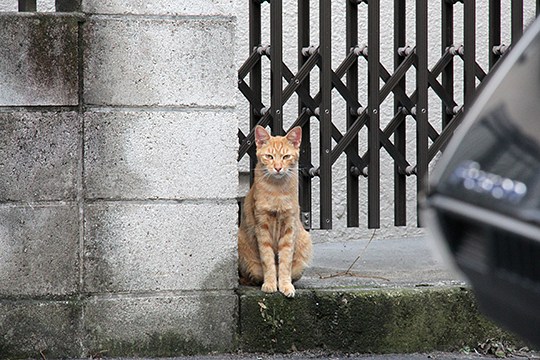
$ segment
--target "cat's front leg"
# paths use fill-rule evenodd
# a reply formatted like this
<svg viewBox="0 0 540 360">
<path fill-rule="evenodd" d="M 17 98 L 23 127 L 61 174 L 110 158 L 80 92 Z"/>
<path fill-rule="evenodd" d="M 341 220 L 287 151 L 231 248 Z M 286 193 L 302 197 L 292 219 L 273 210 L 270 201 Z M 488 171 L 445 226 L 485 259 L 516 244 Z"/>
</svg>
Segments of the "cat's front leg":
<svg viewBox="0 0 540 360">
<path fill-rule="evenodd" d="M 271 293 L 278 291 L 277 284 L 277 274 L 274 249 L 271 236 L 268 225 L 262 224 L 257 231 L 257 239 L 263 272 L 263 283 L 261 288 L 262 292 Z"/>
<path fill-rule="evenodd" d="M 291 271 L 292 273 L 292 266 L 294 251 L 294 229 L 291 223 L 286 226 L 283 234 L 278 243 L 278 258 L 279 262 L 278 267 L 279 271 L 278 278 L 278 285 L 279 291 L 287 297 L 295 297 L 295 288 L 292 282 Z"/>
</svg>

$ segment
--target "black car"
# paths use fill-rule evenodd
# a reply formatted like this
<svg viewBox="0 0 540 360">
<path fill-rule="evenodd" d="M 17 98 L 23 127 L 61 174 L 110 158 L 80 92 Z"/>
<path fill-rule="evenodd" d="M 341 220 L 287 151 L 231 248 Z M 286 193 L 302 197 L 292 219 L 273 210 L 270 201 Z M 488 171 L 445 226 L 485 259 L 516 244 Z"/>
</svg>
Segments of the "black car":
<svg viewBox="0 0 540 360">
<path fill-rule="evenodd" d="M 488 315 L 519 335 L 540 346 L 540 19 L 537 19 L 529 28 L 492 73 L 466 114 L 464 119 L 436 167 L 425 195 L 425 220 L 451 260 L 467 277 L 472 286 L 482 310 Z"/>
</svg>

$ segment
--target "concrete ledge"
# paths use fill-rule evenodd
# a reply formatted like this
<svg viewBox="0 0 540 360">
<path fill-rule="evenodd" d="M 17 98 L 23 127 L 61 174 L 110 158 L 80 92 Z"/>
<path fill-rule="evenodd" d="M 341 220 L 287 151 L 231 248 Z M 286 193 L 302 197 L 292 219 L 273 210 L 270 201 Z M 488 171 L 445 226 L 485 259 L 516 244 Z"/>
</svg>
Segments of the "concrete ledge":
<svg viewBox="0 0 540 360">
<path fill-rule="evenodd" d="M 279 294 L 267 295 L 253 288 L 240 288 L 240 294 L 239 346 L 241 350 L 249 352 L 287 352 L 295 350 L 325 349 L 329 350 L 364 353 L 404 353 L 440 350 L 455 350 L 467 346 L 474 347 L 489 338 L 506 339 L 511 337 L 480 315 L 471 291 L 461 287 L 375 290 L 355 288 L 334 290 L 299 290 L 295 299 L 288 299 Z"/>
</svg>

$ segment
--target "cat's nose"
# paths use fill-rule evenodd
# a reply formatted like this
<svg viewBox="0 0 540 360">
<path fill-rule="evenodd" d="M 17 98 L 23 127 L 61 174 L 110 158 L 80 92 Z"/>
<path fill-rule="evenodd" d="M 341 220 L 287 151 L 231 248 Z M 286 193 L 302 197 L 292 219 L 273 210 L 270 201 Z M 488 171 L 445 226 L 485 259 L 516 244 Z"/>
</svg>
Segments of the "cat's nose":
<svg viewBox="0 0 540 360">
<path fill-rule="evenodd" d="M 283 169 L 281 167 L 275 167 L 276 172 L 278 173 Z"/>
</svg>

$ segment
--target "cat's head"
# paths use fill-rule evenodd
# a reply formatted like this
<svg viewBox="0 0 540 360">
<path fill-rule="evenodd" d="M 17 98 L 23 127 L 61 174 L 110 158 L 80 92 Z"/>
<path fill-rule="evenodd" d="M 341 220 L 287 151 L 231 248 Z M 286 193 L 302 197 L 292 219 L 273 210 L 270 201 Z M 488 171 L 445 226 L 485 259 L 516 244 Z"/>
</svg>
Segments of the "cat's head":
<svg viewBox="0 0 540 360">
<path fill-rule="evenodd" d="M 299 127 L 292 128 L 285 136 L 272 136 L 262 127 L 257 125 L 255 129 L 255 138 L 257 149 L 257 158 L 264 175 L 279 179 L 296 175 L 299 156 L 299 151 L 302 135 L 302 129 Z"/>
</svg>

